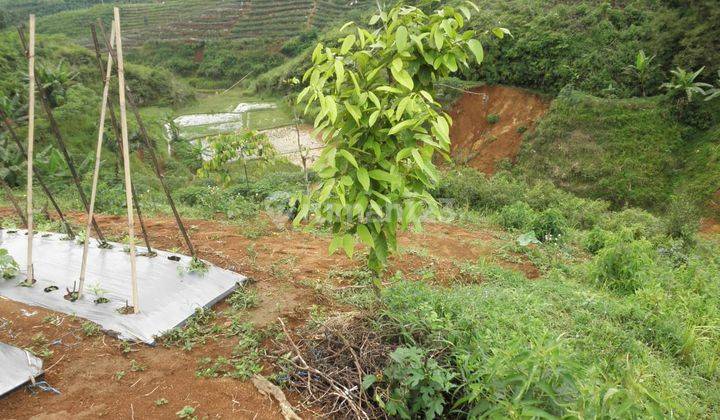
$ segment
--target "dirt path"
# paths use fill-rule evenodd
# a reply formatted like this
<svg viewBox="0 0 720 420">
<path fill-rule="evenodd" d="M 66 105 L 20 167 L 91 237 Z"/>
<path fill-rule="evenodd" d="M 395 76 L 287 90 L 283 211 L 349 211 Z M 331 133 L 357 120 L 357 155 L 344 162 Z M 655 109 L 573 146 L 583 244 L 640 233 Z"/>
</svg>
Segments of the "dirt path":
<svg viewBox="0 0 720 420">
<path fill-rule="evenodd" d="M 86 337 L 82 332 L 82 320 L 0 299 L 0 340 L 23 348 L 35 345 L 40 333 L 53 353 L 45 359 L 46 381 L 61 391 L 60 396 L 42 392 L 34 396 L 22 389 L 3 399 L 0 405 L 0 419 L 125 418 L 176 418 L 175 413 L 185 406 L 194 406 L 199 417 L 253 419 L 281 418 L 275 403 L 257 392 L 251 383 L 230 379 L 200 379 L 195 376 L 199 357 L 229 356 L 238 337 L 210 341 L 188 352 L 178 348 L 133 346 L 131 352 L 124 353 L 120 342 L 107 336 Z M 328 275 L 333 271 L 350 271 L 359 267 L 361 262 L 327 254 L 328 239 L 270 223 L 259 233 L 256 227 L 230 225 L 220 221 L 188 220 L 188 226 L 201 258 L 251 277 L 260 300 L 259 306 L 247 312 L 247 319 L 259 328 L 269 326 L 280 316 L 295 326 L 305 322 L 314 306 L 322 306 L 330 311 L 343 309 L 321 297 L 312 285 L 312 281 L 331 282 L 335 286 L 345 285 L 349 280 Z M 491 258 L 502 234 L 489 230 L 470 230 L 450 225 L 428 224 L 422 234 L 402 234 L 401 244 L 405 250 L 393 263 L 388 272 L 403 271 L 411 278 L 423 278 L 423 271 L 433 270 L 435 282 L 449 282 L 458 272 L 458 262 L 475 261 L 481 257 Z M 163 249 L 181 249 L 181 240 L 171 217 L 150 218 L 147 222 L 153 246 Z M 125 217 L 100 215 L 98 221 L 108 237 L 123 237 L 125 230 Z M 528 262 L 512 265 L 534 278 L 538 272 Z M 132 360 L 146 367 L 144 371 L 132 371 Z M 74 213 L 69 216 L 77 223 L 82 222 L 82 214 Z M 0 209 L 0 217 L 11 215 L 10 209 Z M 169 403 L 157 406 L 154 401 L 165 398 Z M 222 310 L 226 305 L 222 302 L 216 309 Z M 118 372 L 125 372 L 121 379 Z"/>
</svg>

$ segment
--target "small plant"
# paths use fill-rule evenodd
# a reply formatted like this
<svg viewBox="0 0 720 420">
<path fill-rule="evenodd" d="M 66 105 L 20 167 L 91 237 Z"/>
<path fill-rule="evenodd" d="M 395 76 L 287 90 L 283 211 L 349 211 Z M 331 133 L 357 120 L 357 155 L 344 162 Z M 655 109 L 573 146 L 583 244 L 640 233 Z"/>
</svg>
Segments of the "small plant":
<svg viewBox="0 0 720 420">
<path fill-rule="evenodd" d="M 520 134 L 523 134 L 528 131 L 528 127 L 523 125 L 524 126 L 521 126 L 517 127 L 516 132 Z"/>
<path fill-rule="evenodd" d="M 384 373 L 391 385 L 392 390 L 385 404 L 385 409 L 390 416 L 396 416 L 402 418 L 411 418 L 423 414 L 425 418 L 430 419 L 443 415 L 446 403 L 445 394 L 451 391 L 454 386 L 452 382 L 455 374 L 440 365 L 422 349 L 414 347 L 400 347 L 390 355 L 391 363 Z M 375 382 L 376 378 L 372 376 L 366 376 L 362 384 L 366 388 Z"/>
<path fill-rule="evenodd" d="M 641 278 L 642 272 L 653 264 L 653 247 L 647 240 L 637 240 L 635 241 L 620 241 L 601 250 L 594 261 L 594 273 L 596 281 L 602 285 L 616 292 L 623 294 L 630 294 L 642 287 L 643 282 Z"/>
<path fill-rule="evenodd" d="M 170 402 L 165 398 L 161 398 L 154 401 L 155 406 L 159 407 L 165 405 L 166 405 Z"/>
<path fill-rule="evenodd" d="M 186 267 L 181 265 L 177 267 L 179 275 L 191 274 L 195 274 L 202 277 L 209 271 L 209 266 L 204 262 L 197 257 L 193 257 L 190 261 Z"/>
<path fill-rule="evenodd" d="M 75 236 L 75 241 L 76 243 L 81 245 L 85 243 L 85 242 L 88 238 L 87 232 L 84 230 L 80 230 L 82 231 L 77 232 Z"/>
<path fill-rule="evenodd" d="M 19 266 L 12 256 L 11 257 L 6 249 L 0 248 L 0 277 L 6 280 L 11 279 L 15 277 L 19 274 Z"/>
<path fill-rule="evenodd" d="M 636 54 L 635 63 L 626 67 L 626 72 L 630 73 L 637 79 L 641 95 L 646 97 L 646 86 L 654 68 L 651 62 L 655 59 L 655 55 L 648 57 L 642 49 Z"/>
<path fill-rule="evenodd" d="M 116 371 L 114 377 L 115 375 L 115 379 L 119 381 L 123 379 L 125 377 L 126 373 L 125 371 Z"/>
<path fill-rule="evenodd" d="M 694 72 L 685 70 L 679 67 L 676 69 L 671 71 L 672 77 L 670 81 L 662 84 L 662 88 L 668 91 L 671 95 L 685 97 L 686 99 L 686 103 L 692 102 L 694 96 L 698 95 L 703 96 L 707 95 L 705 89 L 713 87 L 710 84 L 696 81 L 697 77 L 704 71 L 705 66 Z"/>
<path fill-rule="evenodd" d="M 488 124 L 494 125 L 500 121 L 500 116 L 496 114 L 488 114 L 486 118 Z"/>
<path fill-rule="evenodd" d="M 131 364 L 130 369 L 133 372 L 142 372 L 146 370 L 147 366 L 133 359 L 130 363 Z"/>
<path fill-rule="evenodd" d="M 49 348 L 50 342 L 45 336 L 42 332 L 41 332 L 32 337 L 31 346 L 27 348 L 28 351 L 37 356 L 44 359 L 51 357 L 55 353 Z"/>
<path fill-rule="evenodd" d="M 190 406 L 186 406 L 176 413 L 176 416 L 181 419 L 196 419 L 195 413 L 196 409 L 194 407 Z"/>
<path fill-rule="evenodd" d="M 565 232 L 567 228 L 567 222 L 561 211 L 554 208 L 550 208 L 537 215 L 532 224 L 533 231 L 538 239 L 543 242 L 550 242 L 558 240 Z"/>
<path fill-rule="evenodd" d="M 244 286 L 240 286 L 227 300 L 228 304 L 236 311 L 241 311 L 249 309 L 257 306 L 259 302 L 259 299 L 256 292 L 254 290 L 250 290 Z"/>
<path fill-rule="evenodd" d="M 95 336 L 99 334 L 101 330 L 100 326 L 92 322 L 88 321 L 81 323 L 81 328 L 84 335 L 88 337 L 90 337 Z"/>
<path fill-rule="evenodd" d="M 109 303 L 110 301 L 111 300 L 104 296 L 107 292 L 107 290 L 102 289 L 99 284 L 100 283 L 96 283 L 96 284 L 89 286 L 89 289 L 92 294 L 96 296 L 95 300 L 94 298 L 94 303 L 99 304 Z"/>
</svg>

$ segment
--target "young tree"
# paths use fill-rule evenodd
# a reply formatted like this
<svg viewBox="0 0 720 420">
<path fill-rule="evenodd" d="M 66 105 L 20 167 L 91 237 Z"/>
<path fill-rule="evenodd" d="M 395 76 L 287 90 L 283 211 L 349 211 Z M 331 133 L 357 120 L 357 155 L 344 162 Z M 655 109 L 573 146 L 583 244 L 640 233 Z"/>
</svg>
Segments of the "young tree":
<svg viewBox="0 0 720 420">
<path fill-rule="evenodd" d="M 246 163 L 246 159 L 250 158 L 258 160 L 260 162 L 266 162 L 272 159 L 276 154 L 274 148 L 266 135 L 251 130 L 236 134 L 225 134 L 217 136 L 211 139 L 207 149 L 210 159 L 204 162 L 197 174 L 202 177 L 215 177 L 219 183 L 228 183 L 231 179 L 228 164 L 242 159 L 246 185 L 249 182 Z"/>
<path fill-rule="evenodd" d="M 307 85 L 298 96 L 298 103 L 306 102 L 305 113 L 313 107 L 318 110 L 315 120 L 316 132 L 322 133 L 326 146 L 314 166 L 321 181 L 310 193 L 300 197 L 299 212 L 294 222 L 298 223 L 313 211 L 315 222 L 330 223 L 334 236 L 329 249 L 331 253 L 341 248 L 352 257 L 357 239 L 369 248 L 369 267 L 378 272 L 384 268 L 388 255 L 397 249 L 396 231 L 399 225 L 405 230 L 410 224 L 420 228 L 420 217 L 428 210 L 437 212 L 438 204 L 429 192 L 438 181 L 438 172 L 433 162 L 436 155 L 447 158 L 450 147 L 449 128 L 452 120 L 433 98 L 434 82 L 468 66 L 471 60 L 483 62 L 483 48 L 475 30 L 463 30 L 475 4 L 468 2 L 458 7 L 445 6 L 428 14 L 419 8 L 400 3 L 388 11 L 381 11 L 370 19 L 368 29 L 348 23 L 341 30 L 350 32 L 334 47 L 318 44 L 312 55 L 312 65 L 302 78 Z M 510 32 L 497 27 L 492 32 L 499 38 Z"/>
</svg>

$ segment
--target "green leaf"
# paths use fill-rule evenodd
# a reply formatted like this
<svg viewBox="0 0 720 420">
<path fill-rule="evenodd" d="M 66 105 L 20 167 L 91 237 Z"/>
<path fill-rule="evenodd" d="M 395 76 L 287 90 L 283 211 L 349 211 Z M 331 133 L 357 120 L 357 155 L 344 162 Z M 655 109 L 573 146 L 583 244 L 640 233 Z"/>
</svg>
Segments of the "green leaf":
<svg viewBox="0 0 720 420">
<path fill-rule="evenodd" d="M 377 377 L 374 375 L 367 375 L 363 378 L 362 385 L 362 389 L 365 390 L 369 389 L 377 380 Z"/>
<path fill-rule="evenodd" d="M 356 124 L 360 125 L 360 120 L 362 116 L 360 109 L 356 106 L 346 101 L 344 104 L 348 112 L 352 117 Z"/>
<path fill-rule="evenodd" d="M 331 242 L 329 246 L 329 254 L 331 255 L 335 253 L 340 247 L 343 243 L 343 236 L 341 235 L 336 234 L 331 241 Z"/>
<path fill-rule="evenodd" d="M 357 230 L 358 235 L 361 241 L 370 247 L 374 247 L 374 241 L 368 229 L 365 225 L 358 225 Z"/>
<path fill-rule="evenodd" d="M 334 63 L 336 78 L 336 85 L 338 89 L 339 90 L 345 79 L 345 73 L 344 64 L 338 59 L 336 59 Z"/>
<path fill-rule="evenodd" d="M 353 236 L 349 234 L 345 234 L 343 237 L 343 247 L 346 254 L 349 258 L 352 258 L 355 244 Z"/>
<path fill-rule="evenodd" d="M 383 170 L 377 169 L 373 170 L 372 170 L 368 173 L 370 178 L 386 182 L 392 182 L 394 181 L 394 177 L 389 173 Z"/>
<path fill-rule="evenodd" d="M 324 184 L 319 196 L 318 197 L 318 202 L 321 203 L 325 202 L 329 196 L 335 184 L 335 179 L 328 179 Z"/>
<path fill-rule="evenodd" d="M 484 59 L 484 52 L 483 47 L 480 41 L 476 39 L 472 39 L 467 43 L 468 47 L 474 55 L 476 60 L 478 64 L 482 63 Z"/>
<path fill-rule="evenodd" d="M 434 181 L 437 180 L 437 176 L 436 171 L 432 169 L 419 153 L 418 149 L 413 149 L 411 153 L 416 163 L 422 170 L 425 173 Z"/>
<path fill-rule="evenodd" d="M 389 130 L 388 135 L 393 135 L 406 129 L 413 126 L 414 125 L 416 121 L 413 119 L 409 120 L 405 120 L 399 123 L 394 126 Z"/>
<path fill-rule="evenodd" d="M 404 69 L 399 71 L 394 68 L 391 68 L 391 73 L 395 80 L 403 86 L 410 90 L 414 89 L 414 83 L 409 73 Z"/>
<path fill-rule="evenodd" d="M 340 54 L 344 55 L 348 53 L 354 44 L 356 40 L 355 34 L 351 34 L 346 37 L 345 38 L 343 42 L 340 50 Z"/>
<path fill-rule="evenodd" d="M 370 205 L 377 215 L 381 217 L 385 217 L 383 216 L 385 215 L 382 209 L 379 205 L 378 203 L 373 200 L 370 200 Z"/>
<path fill-rule="evenodd" d="M 404 26 L 399 26 L 396 31 L 396 46 L 399 51 L 405 51 L 408 45 L 408 29 Z"/>
<path fill-rule="evenodd" d="M 361 167 L 357 167 L 357 174 L 358 180 L 366 192 L 367 191 L 368 191 L 370 187 L 370 181 L 368 172 L 365 168 Z"/>
<path fill-rule="evenodd" d="M 351 164 L 353 167 L 358 168 L 358 164 L 356 160 L 352 154 L 346 150 L 342 149 L 337 151 L 337 153 Z"/>
<path fill-rule="evenodd" d="M 368 123 L 370 127 L 374 126 L 377 120 L 380 115 L 380 111 L 378 110 L 376 111 L 374 111 L 369 118 L 369 119 Z"/>
</svg>

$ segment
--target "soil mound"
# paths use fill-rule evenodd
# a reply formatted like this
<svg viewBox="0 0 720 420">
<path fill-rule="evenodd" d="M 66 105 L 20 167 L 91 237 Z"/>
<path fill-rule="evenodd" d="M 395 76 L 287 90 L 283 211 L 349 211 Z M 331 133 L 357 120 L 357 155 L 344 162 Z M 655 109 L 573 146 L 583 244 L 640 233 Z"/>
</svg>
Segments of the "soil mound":
<svg viewBox="0 0 720 420">
<path fill-rule="evenodd" d="M 507 159 L 513 163 L 518 153 L 525 132 L 534 129 L 536 123 L 548 110 L 550 101 L 538 94 L 517 88 L 501 86 L 480 86 L 466 93 L 455 103 L 450 112 L 454 122 L 451 131 L 452 146 L 451 154 L 455 162 L 473 167 L 489 174 L 495 173 L 497 162 Z"/>
</svg>

